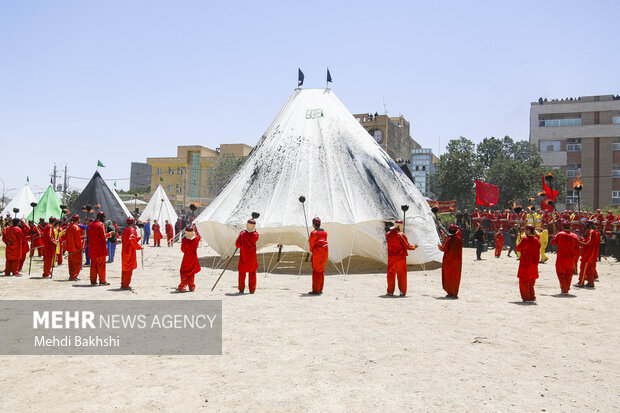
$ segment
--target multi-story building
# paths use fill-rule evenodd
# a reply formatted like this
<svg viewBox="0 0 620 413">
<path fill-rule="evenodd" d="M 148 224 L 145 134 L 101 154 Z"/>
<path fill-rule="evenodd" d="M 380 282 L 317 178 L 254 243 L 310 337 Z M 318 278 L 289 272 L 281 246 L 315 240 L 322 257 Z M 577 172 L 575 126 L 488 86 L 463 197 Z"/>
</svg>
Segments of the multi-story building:
<svg viewBox="0 0 620 413">
<path fill-rule="evenodd" d="M 433 153 L 431 149 L 427 148 L 411 149 L 411 161 L 409 168 L 415 184 L 424 196 L 430 198 L 434 198 L 430 188 L 430 178 L 435 169 L 435 167 L 439 160 Z"/>
<path fill-rule="evenodd" d="M 131 162 L 130 179 L 130 190 L 137 190 L 147 188 L 151 185 L 151 181 L 152 169 L 151 165 L 146 163 L 136 162 Z"/>
<path fill-rule="evenodd" d="M 581 204 L 593 208 L 603 208 L 609 204 L 620 205 L 620 96 L 608 95 L 601 95 L 548 101 L 544 99 L 531 103 L 530 114 L 530 142 L 538 147 L 545 166 L 561 168 L 568 176 L 566 207 L 575 208 L 579 195 L 573 189 L 573 182 L 578 178 L 582 180 Z"/>
<path fill-rule="evenodd" d="M 166 192 L 171 202 L 180 209 L 192 202 L 197 202 L 205 205 L 212 201 L 216 195 L 209 191 L 208 182 L 209 170 L 216 165 L 218 157 L 223 154 L 232 154 L 236 156 L 248 156 L 253 147 L 243 144 L 223 144 L 215 150 L 198 145 L 188 146 L 177 146 L 177 157 L 167 157 L 147 158 L 147 163 L 152 167 L 151 182 L 151 195 L 160 183 Z"/>
<path fill-rule="evenodd" d="M 402 115 L 398 117 L 389 117 L 386 115 L 380 115 L 376 113 L 374 115 L 366 113 L 367 114 L 355 114 L 353 115 L 369 133 L 382 148 L 397 162 L 401 162 L 409 158 L 413 149 L 418 149 L 422 147 L 410 136 L 410 124 Z"/>
</svg>

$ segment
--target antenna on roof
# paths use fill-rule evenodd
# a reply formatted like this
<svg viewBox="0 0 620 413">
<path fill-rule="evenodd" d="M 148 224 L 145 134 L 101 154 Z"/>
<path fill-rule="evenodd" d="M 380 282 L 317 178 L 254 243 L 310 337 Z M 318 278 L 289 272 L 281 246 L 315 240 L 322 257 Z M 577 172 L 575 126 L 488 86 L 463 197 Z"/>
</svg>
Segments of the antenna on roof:
<svg viewBox="0 0 620 413">
<path fill-rule="evenodd" d="M 388 114 L 387 107 L 385 101 L 385 100 L 386 99 L 382 98 L 383 99 L 384 115 L 387 115 Z"/>
</svg>

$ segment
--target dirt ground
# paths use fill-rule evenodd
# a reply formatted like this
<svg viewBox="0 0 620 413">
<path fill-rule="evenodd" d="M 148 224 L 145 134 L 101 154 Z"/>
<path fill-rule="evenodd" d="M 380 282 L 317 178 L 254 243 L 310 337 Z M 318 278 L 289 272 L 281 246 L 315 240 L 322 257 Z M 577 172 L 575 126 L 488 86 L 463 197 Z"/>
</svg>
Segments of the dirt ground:
<svg viewBox="0 0 620 413">
<path fill-rule="evenodd" d="M 311 280 L 308 263 L 300 267 L 302 252 L 284 249 L 282 262 L 271 273 L 259 272 L 257 294 L 237 296 L 234 260 L 213 293 L 209 291 L 218 275 L 218 258 L 206 245 L 198 249 L 203 269 L 197 276 L 195 293 L 175 294 L 181 257 L 178 243 L 174 248 L 146 248 L 144 268 L 134 271 L 132 292 L 120 291 L 120 245 L 115 263 L 108 265 L 110 286 L 79 288 L 89 284 L 87 267 L 78 284 L 68 282 L 66 263 L 56 269 L 53 281 L 40 279 L 42 264 L 38 258 L 33 261 L 32 277 L 0 277 L 0 299 L 102 299 L 106 300 L 205 299 L 223 300 L 223 354 L 219 356 L 0 356 L 0 377 L 5 389 L 0 396 L 0 412 L 214 411 L 295 412 L 457 411 L 462 412 L 561 412 L 620 411 L 620 344 L 619 264 L 612 260 L 599 263 L 600 281 L 593 290 L 572 288 L 570 296 L 561 297 L 554 268 L 555 256 L 540 266 L 541 276 L 536 285 L 538 305 L 521 305 L 516 275 L 518 263 L 514 258 L 496 258 L 485 252 L 483 261 L 475 261 L 475 250 L 465 249 L 459 300 L 446 300 L 441 285 L 441 270 L 428 268 L 409 272 L 407 298 L 385 298 L 385 265 L 353 259 L 346 277 L 330 266 L 323 296 L 308 296 Z M 270 262 L 276 264 L 273 250 L 259 256 L 259 271 Z"/>
</svg>

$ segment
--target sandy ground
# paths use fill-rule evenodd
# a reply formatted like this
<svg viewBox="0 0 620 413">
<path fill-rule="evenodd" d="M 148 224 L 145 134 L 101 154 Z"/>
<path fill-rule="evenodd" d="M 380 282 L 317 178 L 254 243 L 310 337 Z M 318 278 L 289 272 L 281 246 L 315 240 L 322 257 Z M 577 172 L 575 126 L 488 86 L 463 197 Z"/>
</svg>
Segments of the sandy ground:
<svg viewBox="0 0 620 413">
<path fill-rule="evenodd" d="M 485 252 L 485 260 L 476 263 L 474 250 L 466 248 L 459 301 L 444 299 L 440 269 L 409 272 L 409 297 L 384 299 L 386 284 L 382 265 L 353 261 L 347 277 L 337 274 L 326 277 L 323 297 L 305 296 L 310 288 L 309 266 L 305 265 L 298 277 L 300 252 L 290 251 L 274 274 L 259 273 L 257 294 L 234 297 L 236 272 L 227 271 L 213 294 L 209 291 L 219 272 L 212 270 L 214 253 L 205 245 L 199 251 L 204 267 L 197 277 L 197 292 L 182 295 L 170 293 L 177 284 L 181 256 L 178 244 L 172 249 L 147 247 L 145 269 L 134 272 L 133 292 L 114 292 L 120 284 L 120 256 L 108 268 L 110 287 L 79 288 L 63 281 L 67 276 L 66 264 L 57 268 L 55 280 L 0 277 L 0 299 L 215 299 L 224 301 L 223 356 L 0 356 L 0 378 L 5 390 L 0 394 L 1 412 L 215 411 L 368 412 L 384 411 L 559 412 L 620 411 L 620 344 L 619 264 L 610 261 L 599 263 L 600 280 L 595 290 L 571 290 L 575 296 L 558 297 L 559 287 L 554 270 L 555 255 L 543 266 L 537 286 L 538 305 L 521 306 L 516 275 L 518 261 L 504 256 L 499 260 Z M 42 264 L 35 259 L 32 274 L 40 277 Z M 81 285 L 89 284 L 87 274 L 82 275 Z M 266 263 L 273 254 L 265 254 Z"/>
</svg>

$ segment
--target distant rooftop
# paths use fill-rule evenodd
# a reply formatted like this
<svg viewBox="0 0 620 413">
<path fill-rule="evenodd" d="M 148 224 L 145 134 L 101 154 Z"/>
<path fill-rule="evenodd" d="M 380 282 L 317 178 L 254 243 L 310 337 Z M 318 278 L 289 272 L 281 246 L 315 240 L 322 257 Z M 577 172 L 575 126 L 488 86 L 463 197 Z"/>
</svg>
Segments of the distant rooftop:
<svg viewBox="0 0 620 413">
<path fill-rule="evenodd" d="M 540 97 L 537 102 L 532 102 L 531 105 L 542 104 L 558 104 L 575 103 L 598 102 L 620 100 L 620 95 L 613 95 L 611 94 L 609 95 L 582 96 L 580 97 L 570 97 L 559 99 L 551 99 Z"/>
</svg>

